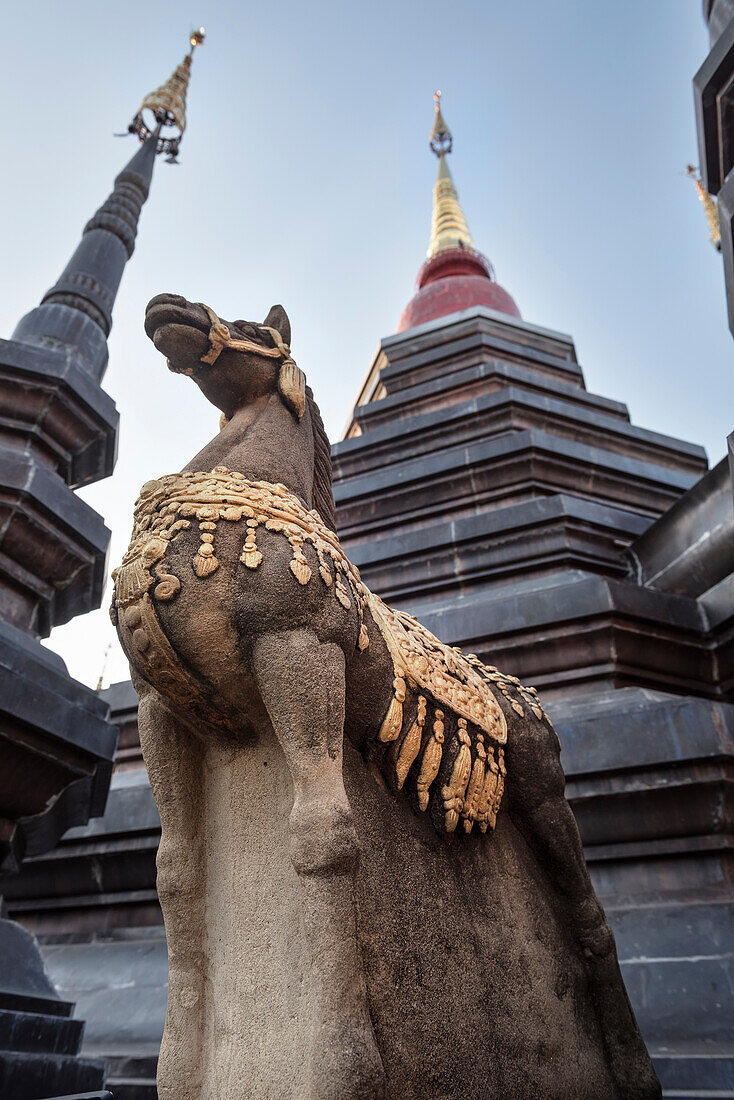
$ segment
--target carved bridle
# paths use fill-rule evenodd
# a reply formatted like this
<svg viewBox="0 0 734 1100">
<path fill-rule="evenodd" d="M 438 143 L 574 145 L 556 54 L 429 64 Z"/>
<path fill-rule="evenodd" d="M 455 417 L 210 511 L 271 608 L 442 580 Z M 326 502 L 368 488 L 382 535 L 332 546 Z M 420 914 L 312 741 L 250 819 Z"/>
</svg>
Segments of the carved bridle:
<svg viewBox="0 0 734 1100">
<path fill-rule="evenodd" d="M 262 331 L 270 334 L 276 347 L 271 348 L 245 338 L 233 336 L 229 328 L 208 305 L 200 303 L 210 319 L 209 342 L 209 350 L 201 358 L 201 362 L 213 365 L 223 350 L 245 351 L 264 357 L 282 359 L 278 377 L 278 390 L 285 404 L 298 421 L 302 419 L 305 409 L 305 376 L 292 358 L 289 345 L 284 342 L 279 331 L 266 325 L 256 326 Z"/>
</svg>

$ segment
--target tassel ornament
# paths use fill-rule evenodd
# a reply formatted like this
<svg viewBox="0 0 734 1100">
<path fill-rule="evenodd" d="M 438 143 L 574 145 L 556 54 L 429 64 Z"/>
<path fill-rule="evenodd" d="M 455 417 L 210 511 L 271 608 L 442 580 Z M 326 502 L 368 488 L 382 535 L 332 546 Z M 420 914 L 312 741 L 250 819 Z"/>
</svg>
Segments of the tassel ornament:
<svg viewBox="0 0 734 1100">
<path fill-rule="evenodd" d="M 192 563 L 196 575 L 201 578 L 211 575 L 218 568 L 219 563 L 214 553 L 213 544 L 214 535 L 211 529 L 207 529 L 202 531 L 200 535 L 201 543 L 195 556 Z M 207 528 L 213 527 L 216 529 L 214 524 L 207 524 Z M 199 527 L 203 527 L 202 523 Z"/>
<path fill-rule="evenodd" d="M 323 582 L 327 587 L 331 586 L 333 578 L 326 560 L 326 557 L 320 545 L 317 542 L 315 546 L 319 563 L 319 573 Z"/>
<path fill-rule="evenodd" d="M 289 541 L 292 547 L 293 555 L 290 565 L 291 571 L 302 586 L 307 585 L 312 575 L 312 572 L 303 553 L 303 544 L 302 540 L 294 536 L 290 536 Z"/>
<path fill-rule="evenodd" d="M 443 719 L 444 715 L 442 710 L 436 709 L 432 736 L 428 743 L 424 752 L 419 775 L 417 781 L 417 791 L 419 806 L 423 812 L 427 809 L 429 801 L 429 789 L 439 771 L 442 755 L 442 748 L 444 741 L 444 726 Z"/>
<path fill-rule="evenodd" d="M 496 824 L 496 820 L 500 807 L 504 791 L 504 781 L 507 774 L 504 759 L 504 752 L 502 748 L 498 748 L 498 775 L 491 809 L 492 827 Z"/>
<path fill-rule="evenodd" d="M 478 801 L 476 817 L 481 833 L 486 833 L 489 826 L 494 829 L 495 819 L 492 815 L 492 809 L 499 776 L 499 768 L 495 760 L 493 748 L 490 746 L 487 752 L 487 759 L 484 784 Z"/>
<path fill-rule="evenodd" d="M 348 592 L 343 580 L 340 572 L 337 572 L 335 586 L 335 590 L 336 596 L 341 605 L 348 611 L 351 607 L 351 603 Z"/>
<path fill-rule="evenodd" d="M 239 560 L 248 568 L 254 570 L 261 564 L 263 557 L 256 544 L 256 531 L 258 524 L 257 520 L 252 519 L 248 519 L 246 537 L 242 552 Z"/>
<path fill-rule="evenodd" d="M 209 556 L 205 556 L 199 552 L 194 557 L 192 564 L 197 577 L 202 578 L 209 576 L 218 568 L 219 562 L 213 555 Z"/>
<path fill-rule="evenodd" d="M 398 790 L 402 789 L 410 769 L 420 750 L 426 717 L 426 708 L 427 702 L 425 696 L 418 696 L 418 710 L 416 718 L 401 746 L 396 765 L 396 785 Z"/>
<path fill-rule="evenodd" d="M 477 733 L 476 746 L 476 758 L 474 762 L 469 782 L 464 799 L 464 806 L 462 812 L 462 818 L 465 832 L 470 833 L 477 816 L 478 804 L 484 786 L 485 774 L 485 763 L 487 756 L 483 741 L 482 733 Z"/>
<path fill-rule="evenodd" d="M 453 765 L 450 782 L 442 787 L 442 795 L 444 806 L 446 832 L 454 832 L 458 823 L 460 814 L 464 805 L 464 797 L 470 777 L 472 767 L 470 745 L 470 739 L 467 731 L 465 718 L 458 718 L 459 729 L 458 733 L 460 748 Z"/>
<path fill-rule="evenodd" d="M 392 742 L 397 738 L 402 727 L 403 715 L 403 705 L 406 695 L 406 686 L 405 679 L 401 676 L 396 674 L 393 683 L 393 696 L 379 733 L 379 740 L 384 743 Z"/>
</svg>

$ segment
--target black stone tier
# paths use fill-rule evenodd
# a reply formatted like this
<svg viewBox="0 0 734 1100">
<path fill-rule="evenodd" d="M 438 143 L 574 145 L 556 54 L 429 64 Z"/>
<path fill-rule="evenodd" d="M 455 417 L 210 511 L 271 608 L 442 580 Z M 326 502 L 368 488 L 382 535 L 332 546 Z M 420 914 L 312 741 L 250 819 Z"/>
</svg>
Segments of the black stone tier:
<svg viewBox="0 0 734 1100">
<path fill-rule="evenodd" d="M 85 1024 L 72 1018 L 73 1004 L 60 998 L 49 979 L 40 957 L 35 938 L 13 921 L 0 920 L 0 951 L 2 955 L 2 972 L 0 976 L 0 1094 L 4 1100 L 43 1100 L 60 1089 L 77 1094 L 102 1087 L 106 1067 L 103 1062 L 78 1056 Z"/>
<path fill-rule="evenodd" d="M 367 583 L 393 603 L 417 615 L 436 635 L 541 688 L 562 743 L 568 795 L 578 821 L 592 876 L 615 931 L 625 982 L 667 1096 L 734 1096 L 734 1050 L 731 1045 L 733 909 L 730 794 L 734 760 L 731 639 L 734 616 L 734 519 L 725 463 L 708 473 L 701 448 L 631 425 L 625 405 L 587 393 L 571 339 L 487 310 L 468 310 L 384 340 L 368 373 L 344 440 L 333 448 L 338 526 L 344 543 Z"/>
</svg>

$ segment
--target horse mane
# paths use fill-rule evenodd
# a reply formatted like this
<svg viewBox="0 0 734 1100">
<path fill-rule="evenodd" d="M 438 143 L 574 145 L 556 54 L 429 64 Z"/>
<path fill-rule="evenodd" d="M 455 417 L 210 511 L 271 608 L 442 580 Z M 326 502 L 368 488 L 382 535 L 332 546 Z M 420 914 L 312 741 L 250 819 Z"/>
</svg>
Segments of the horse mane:
<svg viewBox="0 0 734 1100">
<path fill-rule="evenodd" d="M 310 387 L 306 385 L 305 390 L 307 403 L 311 420 L 314 450 L 313 493 L 313 506 L 327 526 L 336 532 L 335 509 L 332 487 L 332 469 L 330 445 L 319 410 Z"/>
</svg>

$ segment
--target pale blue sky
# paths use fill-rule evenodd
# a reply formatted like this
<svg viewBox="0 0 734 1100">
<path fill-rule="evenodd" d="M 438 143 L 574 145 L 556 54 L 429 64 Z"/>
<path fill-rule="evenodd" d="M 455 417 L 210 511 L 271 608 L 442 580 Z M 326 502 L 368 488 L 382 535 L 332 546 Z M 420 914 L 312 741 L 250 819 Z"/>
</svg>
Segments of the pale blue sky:
<svg viewBox="0 0 734 1100">
<path fill-rule="evenodd" d="M 573 334 L 589 389 L 628 402 L 635 423 L 705 444 L 712 462 L 721 457 L 734 420 L 734 366 L 725 313 L 721 260 L 708 243 L 704 214 L 682 169 L 697 156 L 691 82 L 709 47 L 698 0 L 565 0 L 333 3 L 138 2 L 40 2 L 5 7 L 0 85 L 4 112 L 5 169 L 2 180 L 5 287 L 0 306 L 3 336 L 56 279 L 91 213 L 107 195 L 116 172 L 134 151 L 133 139 L 119 140 L 142 95 L 162 81 L 183 55 L 190 25 L 204 23 L 208 41 L 196 55 L 180 166 L 157 165 L 151 197 L 143 213 L 138 244 L 117 302 L 106 386 L 121 410 L 120 458 L 114 478 L 82 492 L 113 529 L 113 565 L 127 545 L 133 500 L 143 480 L 179 469 L 215 431 L 217 416 L 187 380 L 171 376 L 142 332 L 147 298 L 164 289 L 209 301 L 222 316 L 262 319 L 271 303 L 281 300 L 292 318 L 294 355 L 312 383 L 332 439 L 338 437 L 379 337 L 393 332 L 427 247 L 435 160 L 428 149 L 433 90 L 442 87 L 446 118 L 454 133 L 453 172 L 476 245 L 487 254 L 527 320 Z M 105 608 L 54 633 L 51 642 L 80 680 L 95 683 L 111 633 Z M 105 681 L 126 676 L 125 661 L 114 647 Z"/>
</svg>

